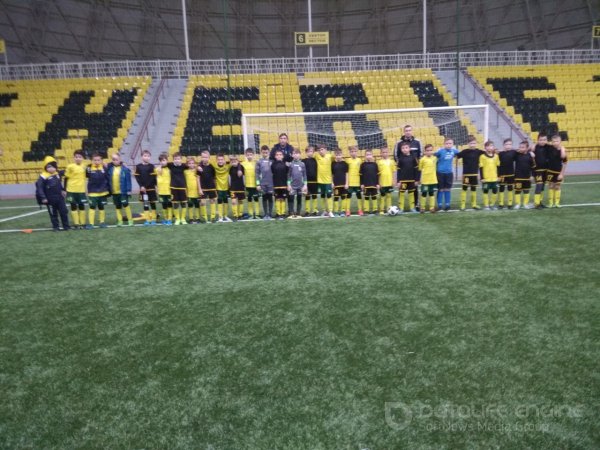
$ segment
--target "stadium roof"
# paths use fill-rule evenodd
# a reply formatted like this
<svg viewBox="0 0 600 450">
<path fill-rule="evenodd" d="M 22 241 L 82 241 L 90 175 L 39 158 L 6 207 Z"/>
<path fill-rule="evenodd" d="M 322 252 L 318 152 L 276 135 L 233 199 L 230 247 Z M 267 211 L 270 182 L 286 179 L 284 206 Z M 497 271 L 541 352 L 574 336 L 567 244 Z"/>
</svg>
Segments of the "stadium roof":
<svg viewBox="0 0 600 450">
<path fill-rule="evenodd" d="M 0 37 L 5 38 L 9 63 L 15 63 L 139 59 L 185 59 L 181 4 L 180 0 L 55 0 L 1 0 Z M 455 52 L 458 46 L 461 51 L 562 49 L 567 48 L 591 48 L 591 26 L 599 20 L 598 0 L 495 0 L 427 0 L 428 52 Z M 225 57 L 226 45 L 229 58 L 273 58 L 294 56 L 293 31 L 307 31 L 307 0 L 239 0 L 207 1 L 187 0 L 188 33 L 191 59 L 212 59 Z M 330 31 L 330 55 L 422 53 L 422 1 L 358 0 L 312 0 L 313 31 Z M 324 56 L 326 51 L 324 47 L 314 47 L 314 56 Z M 297 56 L 306 56 L 307 48 L 300 48 Z"/>
</svg>

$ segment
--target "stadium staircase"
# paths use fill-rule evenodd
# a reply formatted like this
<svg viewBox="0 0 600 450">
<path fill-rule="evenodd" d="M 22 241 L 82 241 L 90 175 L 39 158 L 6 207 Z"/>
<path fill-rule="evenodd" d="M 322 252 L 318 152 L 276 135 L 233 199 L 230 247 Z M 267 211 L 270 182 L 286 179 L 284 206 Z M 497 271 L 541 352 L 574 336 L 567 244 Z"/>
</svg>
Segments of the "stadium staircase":
<svg viewBox="0 0 600 450">
<path fill-rule="evenodd" d="M 458 92 L 457 89 L 457 79 L 455 70 L 449 71 L 436 71 L 435 73 L 447 90 L 456 101 L 457 97 L 460 105 L 489 104 L 489 116 L 488 139 L 492 140 L 496 145 L 500 146 L 505 138 L 511 138 L 514 142 L 518 142 L 527 137 L 526 135 L 505 111 L 495 102 L 493 98 L 470 77 L 462 71 L 459 72 L 458 81 Z M 484 117 L 484 113 L 479 110 L 466 110 L 465 113 L 476 125 L 478 129 L 483 129 Z"/>
</svg>

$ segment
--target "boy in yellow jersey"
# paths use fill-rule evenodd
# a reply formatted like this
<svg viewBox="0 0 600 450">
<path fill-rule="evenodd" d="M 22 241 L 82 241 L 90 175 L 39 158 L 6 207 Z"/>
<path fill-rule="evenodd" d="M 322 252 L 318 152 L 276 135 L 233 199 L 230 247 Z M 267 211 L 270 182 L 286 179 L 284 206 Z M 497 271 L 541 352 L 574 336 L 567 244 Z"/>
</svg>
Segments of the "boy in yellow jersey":
<svg viewBox="0 0 600 450">
<path fill-rule="evenodd" d="M 105 219 L 105 211 L 106 199 L 109 194 L 109 180 L 107 171 L 103 163 L 102 157 L 97 153 L 92 154 L 92 164 L 86 168 L 86 176 L 88 180 L 88 185 L 87 187 L 90 207 L 89 212 L 88 223 L 85 228 L 93 230 L 95 221 L 95 210 L 99 209 L 99 220 L 101 228 L 106 228 Z"/>
<path fill-rule="evenodd" d="M 254 160 L 254 151 L 251 147 L 245 150 L 245 160 L 239 164 L 243 167 L 245 177 L 245 181 L 247 204 L 247 216 L 245 215 L 242 217 L 257 219 L 260 213 L 259 196 L 256 183 L 256 163 Z"/>
<path fill-rule="evenodd" d="M 217 202 L 219 222 L 231 222 L 231 220 L 228 216 L 228 207 L 229 185 L 229 163 L 226 162 L 224 154 L 220 153 L 217 156 L 217 162 L 214 166 L 216 177 Z"/>
<path fill-rule="evenodd" d="M 549 184 L 549 207 L 560 207 L 561 190 L 561 186 L 564 176 L 568 159 L 567 158 L 567 152 L 562 143 L 560 135 L 557 134 L 552 136 L 551 141 L 551 148 L 548 149 L 547 154 L 548 163 L 547 176 L 547 180 Z"/>
<path fill-rule="evenodd" d="M 317 163 L 317 184 L 321 199 L 321 203 L 324 211 L 323 216 L 334 217 L 333 210 L 332 185 L 332 168 L 333 156 L 327 151 L 327 147 L 323 144 L 318 145 L 318 152 L 314 155 Z"/>
<path fill-rule="evenodd" d="M 189 223 L 200 223 L 200 193 L 198 173 L 195 159 L 189 155 L 186 160 L 187 169 L 184 172 L 186 183 L 187 206 L 189 211 Z M 186 210 L 184 209 L 182 213 L 182 218 L 186 219 Z"/>
<path fill-rule="evenodd" d="M 418 167 L 420 172 L 421 195 L 423 199 L 420 210 L 420 213 L 424 213 L 427 207 L 427 197 L 429 197 L 429 209 L 431 213 L 436 213 L 436 197 L 435 192 L 438 185 L 437 174 L 437 157 L 433 155 L 433 147 L 431 144 L 427 144 L 424 148 L 424 156 L 419 161 Z"/>
<path fill-rule="evenodd" d="M 173 206 L 171 198 L 171 177 L 169 168 L 167 166 L 168 162 L 168 158 L 167 154 L 161 154 L 159 157 L 159 167 L 157 170 L 157 193 L 163 209 L 164 217 L 162 221 L 163 225 L 170 226 L 174 223 L 172 221 L 173 215 Z"/>
<path fill-rule="evenodd" d="M 85 203 L 87 203 L 86 193 L 86 167 L 82 150 L 76 150 L 74 153 L 74 162 L 68 165 L 65 171 L 65 189 L 67 193 L 66 201 L 70 204 L 72 220 L 72 228 L 77 229 L 84 228 L 86 222 L 85 213 Z"/>
<path fill-rule="evenodd" d="M 483 198 L 484 209 L 489 210 L 491 209 L 496 210 L 497 208 L 495 204 L 497 199 L 499 177 L 498 176 L 498 168 L 500 165 L 500 160 L 498 155 L 495 151 L 494 143 L 491 141 L 487 141 L 484 145 L 485 153 L 480 156 L 480 167 L 482 172 Z"/>
<path fill-rule="evenodd" d="M 131 208 L 129 205 L 129 199 L 132 187 L 131 178 L 131 172 L 129 168 L 123 165 L 119 154 L 114 153 L 111 158 L 112 162 L 108 164 L 107 168 L 110 191 L 112 195 L 113 202 L 116 208 L 117 220 L 117 226 L 122 226 L 123 222 L 122 209 L 125 213 L 128 226 L 134 226 Z"/>
<path fill-rule="evenodd" d="M 395 165 L 393 160 L 389 156 L 389 150 L 387 146 L 382 146 L 380 153 L 381 157 L 378 162 L 380 190 L 379 208 L 381 214 L 386 214 L 387 209 L 392 206 L 393 181 L 393 177 Z"/>
<path fill-rule="evenodd" d="M 358 215 L 363 216 L 363 205 L 362 192 L 360 186 L 360 167 L 363 161 L 358 155 L 358 146 L 350 146 L 349 149 L 350 158 L 347 159 L 348 169 L 348 206 L 349 208 L 352 197 L 352 193 L 356 195 L 358 206 Z"/>
</svg>

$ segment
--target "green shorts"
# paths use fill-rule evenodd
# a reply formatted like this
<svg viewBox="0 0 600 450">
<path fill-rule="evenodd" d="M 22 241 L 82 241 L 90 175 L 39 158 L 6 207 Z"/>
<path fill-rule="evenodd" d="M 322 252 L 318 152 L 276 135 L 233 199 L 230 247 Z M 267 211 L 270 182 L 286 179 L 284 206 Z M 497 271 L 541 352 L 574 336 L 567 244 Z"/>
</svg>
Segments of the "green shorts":
<svg viewBox="0 0 600 450">
<path fill-rule="evenodd" d="M 101 205 L 106 205 L 107 203 L 107 196 L 90 196 L 89 198 L 89 202 L 90 208 L 94 209 Z"/>
<path fill-rule="evenodd" d="M 433 195 L 437 187 L 437 184 L 428 184 L 426 185 L 421 185 L 421 193 L 424 194 Z"/>
<path fill-rule="evenodd" d="M 388 194 L 393 192 L 393 187 L 391 186 L 381 186 L 380 188 L 380 192 L 381 196 L 384 196 Z"/>
<path fill-rule="evenodd" d="M 358 197 L 360 197 L 362 193 L 360 186 L 349 186 L 348 191 L 348 196 L 351 197 L 353 193 L 354 194 Z"/>
<path fill-rule="evenodd" d="M 77 193 L 67 192 L 66 201 L 67 203 L 74 204 L 82 205 L 86 203 L 87 203 L 87 198 L 85 193 Z"/>
<path fill-rule="evenodd" d="M 318 192 L 319 192 L 321 196 L 331 196 L 332 194 L 332 188 L 331 184 L 324 184 L 320 183 L 316 186 L 318 186 Z"/>
<path fill-rule="evenodd" d="M 218 190 L 217 193 L 217 199 L 218 203 L 227 203 L 228 201 L 229 195 L 229 191 L 222 191 Z"/>
<path fill-rule="evenodd" d="M 483 190 L 493 190 L 498 188 L 498 182 L 487 182 L 483 183 Z"/>
<path fill-rule="evenodd" d="M 116 208 L 118 209 L 129 206 L 129 196 L 126 194 L 113 194 L 112 197 L 113 202 Z"/>
</svg>

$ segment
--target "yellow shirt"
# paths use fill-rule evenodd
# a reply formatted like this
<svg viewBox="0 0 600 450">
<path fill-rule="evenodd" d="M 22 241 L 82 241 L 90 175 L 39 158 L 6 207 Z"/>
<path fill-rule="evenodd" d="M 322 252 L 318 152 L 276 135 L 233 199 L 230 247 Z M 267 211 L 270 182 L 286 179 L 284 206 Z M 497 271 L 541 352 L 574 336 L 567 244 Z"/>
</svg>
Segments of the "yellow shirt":
<svg viewBox="0 0 600 450">
<path fill-rule="evenodd" d="M 349 186 L 360 187 L 360 166 L 363 161 L 360 157 L 355 158 L 349 157 L 346 161 L 349 167 L 348 176 Z"/>
<path fill-rule="evenodd" d="M 248 161 L 246 160 L 240 163 L 244 169 L 245 181 L 246 188 L 256 188 L 256 177 L 255 173 L 256 169 L 256 161 Z"/>
<path fill-rule="evenodd" d="M 212 164 L 215 170 L 216 176 L 216 187 L 217 191 L 229 191 L 229 171 L 230 167 L 228 163 L 225 163 L 222 167 L 217 164 Z"/>
<path fill-rule="evenodd" d="M 424 185 L 429 185 L 438 183 L 436 172 L 437 166 L 437 157 L 433 156 L 425 156 L 419 160 L 419 169 L 421 172 L 421 178 L 420 183 Z"/>
<path fill-rule="evenodd" d="M 170 171 L 168 167 L 162 167 L 162 170 L 157 168 L 156 173 L 157 171 L 157 189 L 158 195 L 167 196 L 171 196 L 171 188 L 170 190 L 171 178 Z"/>
<path fill-rule="evenodd" d="M 198 177 L 196 169 L 186 169 L 184 172 L 186 183 L 186 191 L 187 197 L 192 198 L 199 198 Z"/>
<path fill-rule="evenodd" d="M 378 161 L 379 177 L 379 183 L 381 187 L 390 187 L 393 185 L 393 181 L 394 161 L 390 159 L 381 159 Z"/>
<path fill-rule="evenodd" d="M 319 152 L 315 153 L 315 158 L 317 162 L 317 184 L 332 184 L 332 168 L 333 156 L 331 153 L 327 153 L 325 156 L 321 156 Z"/>
<path fill-rule="evenodd" d="M 120 181 L 121 167 L 119 166 L 114 166 L 113 170 L 112 179 L 112 187 L 113 189 L 112 194 L 119 194 L 121 193 L 120 188 Z"/>
<path fill-rule="evenodd" d="M 489 156 L 485 153 L 480 156 L 479 161 L 479 165 L 482 170 L 482 180 L 485 180 L 485 182 L 498 182 L 498 167 L 500 164 L 500 162 L 498 154 L 494 153 L 493 156 Z"/>
<path fill-rule="evenodd" d="M 67 166 L 65 173 L 65 177 L 68 181 L 67 182 L 67 192 L 76 193 L 85 193 L 86 191 L 85 187 L 86 181 L 86 166 L 84 163 L 80 164 L 72 163 Z"/>
</svg>

